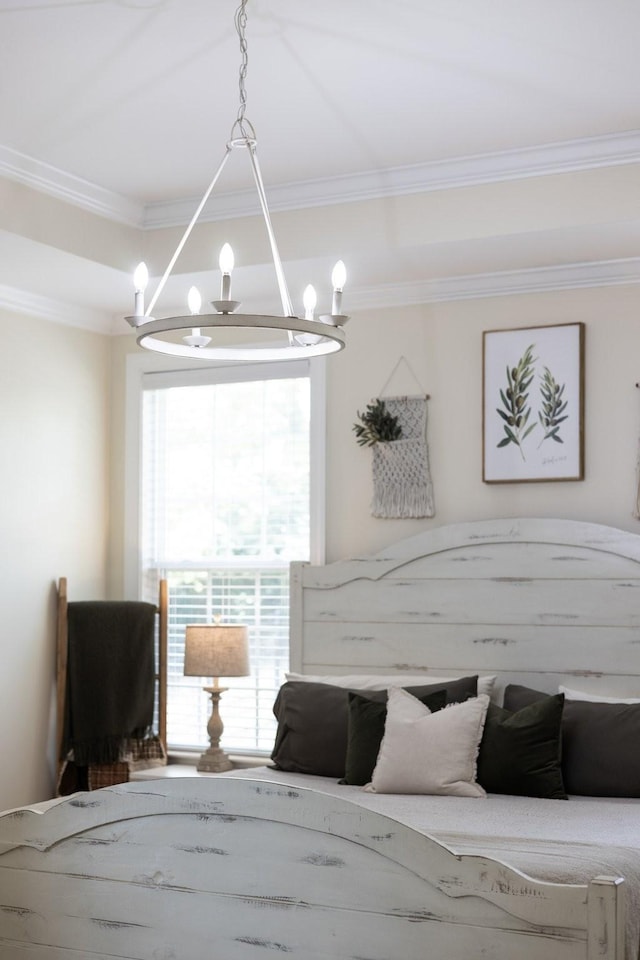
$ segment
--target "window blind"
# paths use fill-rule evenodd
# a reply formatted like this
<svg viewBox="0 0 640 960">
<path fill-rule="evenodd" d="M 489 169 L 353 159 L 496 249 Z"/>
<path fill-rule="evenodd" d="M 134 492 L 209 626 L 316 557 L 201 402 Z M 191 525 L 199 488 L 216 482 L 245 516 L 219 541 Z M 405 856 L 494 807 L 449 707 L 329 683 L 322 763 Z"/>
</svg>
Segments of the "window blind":
<svg viewBox="0 0 640 960">
<path fill-rule="evenodd" d="M 145 380 L 142 411 L 141 558 L 144 594 L 153 597 L 159 577 L 167 577 L 169 590 L 167 733 L 169 747 L 204 749 L 208 744 L 206 729 L 211 703 L 202 688 L 211 678 L 183 677 L 184 635 L 186 624 L 221 622 L 248 626 L 251 675 L 245 678 L 225 678 L 219 682 L 228 689 L 221 701 L 224 749 L 241 752 L 270 751 L 276 729 L 271 707 L 289 661 L 289 563 L 310 558 L 310 379 L 294 363 L 291 375 L 264 376 L 264 370 L 237 371 L 233 380 L 226 371 L 225 382 L 188 382 L 188 376 Z"/>
</svg>

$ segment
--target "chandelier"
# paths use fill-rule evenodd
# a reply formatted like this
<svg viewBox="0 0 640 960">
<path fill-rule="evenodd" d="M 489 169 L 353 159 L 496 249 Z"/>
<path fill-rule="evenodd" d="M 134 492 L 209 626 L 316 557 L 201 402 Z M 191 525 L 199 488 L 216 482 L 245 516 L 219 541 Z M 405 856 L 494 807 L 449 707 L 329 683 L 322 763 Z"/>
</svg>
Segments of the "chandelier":
<svg viewBox="0 0 640 960">
<path fill-rule="evenodd" d="M 331 276 L 333 290 L 331 313 L 316 315 L 317 294 L 311 284 L 306 287 L 303 298 L 304 316 L 297 316 L 294 311 L 276 241 L 257 155 L 257 141 L 254 127 L 245 115 L 247 100 L 245 86 L 248 63 L 247 43 L 245 33 L 247 0 L 242 0 L 235 14 L 235 25 L 240 44 L 241 60 L 239 74 L 239 107 L 222 160 L 181 239 L 146 309 L 144 303 L 149 271 L 144 263 L 139 264 L 134 275 L 134 314 L 125 319 L 137 332 L 137 343 L 144 348 L 168 355 L 207 360 L 284 360 L 319 356 L 337 352 L 345 346 L 344 325 L 349 318 L 342 313 L 342 291 L 347 276 L 342 260 L 336 263 Z M 201 313 L 202 298 L 196 286 L 189 290 L 187 302 L 188 314 L 158 319 L 151 314 L 179 257 L 232 152 L 243 149 L 248 155 L 269 242 L 282 308 L 282 315 L 244 314 L 237 311 L 241 303 L 231 298 L 231 276 L 234 265 L 234 253 L 227 242 L 220 252 L 220 299 L 211 301 L 214 312 Z M 263 342 L 242 343 L 237 346 L 215 345 L 217 331 L 233 329 L 258 332 Z M 275 336 L 265 341 L 263 331 L 276 331 Z"/>
</svg>

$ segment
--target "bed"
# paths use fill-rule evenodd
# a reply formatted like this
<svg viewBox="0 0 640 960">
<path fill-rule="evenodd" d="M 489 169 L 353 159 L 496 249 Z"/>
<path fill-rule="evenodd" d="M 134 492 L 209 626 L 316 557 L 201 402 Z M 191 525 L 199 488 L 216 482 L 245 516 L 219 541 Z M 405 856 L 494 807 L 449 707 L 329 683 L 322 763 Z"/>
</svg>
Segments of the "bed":
<svg viewBox="0 0 640 960">
<path fill-rule="evenodd" d="M 337 783 L 336 778 L 267 769 L 228 776 L 130 783 L 6 813 L 0 817 L 0 960 L 73 957 L 199 960 L 207 955 L 233 960 L 289 955 L 304 960 L 426 960 L 434 957 L 503 960 L 637 960 L 640 907 L 640 809 L 637 795 L 531 800 L 527 797 L 395 797 Z M 613 701 L 604 708 L 635 715 L 635 704 L 617 705 L 639 693 L 640 537 L 602 526 L 554 520 L 505 520 L 441 527 L 394 545 L 379 555 L 318 567 L 295 564 L 292 573 L 292 669 L 306 678 L 288 683 L 333 686 L 339 675 L 411 677 L 434 681 L 471 674 L 496 677 L 492 697 L 535 689 L 553 700 L 560 685 Z M 521 839 L 544 808 L 556 825 L 537 852 Z M 565 866 L 561 879 L 549 879 L 544 864 L 551 848 Z M 591 818 L 601 809 L 611 831 L 600 837 Z M 600 702 L 576 699 L 577 709 L 600 709 Z M 494 826 L 475 829 L 485 815 Z"/>
</svg>

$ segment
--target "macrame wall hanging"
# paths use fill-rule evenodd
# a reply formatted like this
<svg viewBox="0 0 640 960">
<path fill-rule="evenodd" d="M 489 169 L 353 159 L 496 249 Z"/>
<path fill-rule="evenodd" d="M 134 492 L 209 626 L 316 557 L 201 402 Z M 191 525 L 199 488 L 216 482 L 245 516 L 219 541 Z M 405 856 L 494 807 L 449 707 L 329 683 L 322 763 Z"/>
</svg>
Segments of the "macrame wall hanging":
<svg viewBox="0 0 640 960">
<path fill-rule="evenodd" d="M 405 365 L 416 382 L 420 385 L 405 358 L 401 357 L 377 398 L 369 404 L 363 414 L 358 413 L 359 423 L 354 424 L 358 444 L 372 447 L 373 496 L 372 513 L 375 518 L 421 518 L 434 516 L 435 512 L 427 439 L 427 404 L 429 397 L 423 391 L 419 395 L 385 396 L 385 391 L 401 364 Z"/>
</svg>

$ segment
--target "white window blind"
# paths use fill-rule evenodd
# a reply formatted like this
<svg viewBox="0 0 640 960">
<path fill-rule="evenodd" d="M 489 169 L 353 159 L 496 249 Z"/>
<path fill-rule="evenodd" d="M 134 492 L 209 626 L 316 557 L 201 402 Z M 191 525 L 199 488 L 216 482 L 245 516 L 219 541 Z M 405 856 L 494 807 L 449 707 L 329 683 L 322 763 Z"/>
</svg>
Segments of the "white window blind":
<svg viewBox="0 0 640 960">
<path fill-rule="evenodd" d="M 274 736 L 273 701 L 289 662 L 289 565 L 292 560 L 308 560 L 310 555 L 310 382 L 307 365 L 286 364 L 286 372 L 265 374 L 265 366 L 223 371 L 224 382 L 215 382 L 215 374 L 148 375 L 143 380 L 142 436 L 141 557 L 144 595 L 155 596 L 158 578 L 167 577 L 169 589 L 167 736 L 169 747 L 202 749 L 208 745 L 206 729 L 211 704 L 202 687 L 210 678 L 183 677 L 184 635 L 186 624 L 221 622 L 248 626 L 252 676 L 220 680 L 228 689 L 221 701 L 225 749 L 240 752 L 270 751 Z"/>
</svg>

